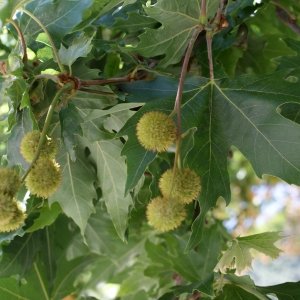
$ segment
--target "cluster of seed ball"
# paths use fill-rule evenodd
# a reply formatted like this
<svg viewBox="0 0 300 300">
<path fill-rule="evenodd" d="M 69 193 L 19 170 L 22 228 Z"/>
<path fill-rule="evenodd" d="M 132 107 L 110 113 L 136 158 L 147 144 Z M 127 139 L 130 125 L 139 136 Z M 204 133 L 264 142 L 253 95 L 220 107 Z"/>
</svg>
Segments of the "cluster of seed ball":
<svg viewBox="0 0 300 300">
<path fill-rule="evenodd" d="M 16 171 L 9 168 L 2 168 L 0 171 L 0 232 L 6 232 L 10 231 L 15 230 L 21 226 L 24 222 L 26 215 L 23 210 L 21 206 L 19 201 L 14 198 L 14 194 L 15 195 L 19 189 L 21 185 L 21 181 L 19 175 Z"/>
<path fill-rule="evenodd" d="M 173 169 L 167 170 L 161 177 L 159 181 L 159 188 L 163 197 L 156 197 L 148 204 L 146 213 L 150 224 L 155 228 L 163 232 L 172 230 L 180 226 L 186 215 L 185 204 L 190 203 L 198 197 L 201 188 L 199 176 L 194 171 L 189 168 L 176 169 L 174 176 Z M 177 127 L 173 120 L 167 115 L 159 111 L 152 111 L 143 115 L 139 121 L 136 128 L 136 134 L 140 144 L 146 149 L 150 151 L 164 152 L 174 143 L 177 133 Z"/>
<path fill-rule="evenodd" d="M 55 142 L 51 138 L 47 137 L 45 142 L 42 147 L 39 157 L 35 164 L 33 165 L 31 170 L 25 180 L 25 184 L 28 190 L 39 197 L 47 198 L 55 193 L 61 184 L 62 176 L 59 164 L 55 161 L 55 157 L 57 153 L 57 146 Z M 28 162 L 32 161 L 36 152 L 37 151 L 41 135 L 41 133 L 38 129 L 27 133 L 24 137 L 21 143 L 20 151 L 23 156 Z"/>
</svg>

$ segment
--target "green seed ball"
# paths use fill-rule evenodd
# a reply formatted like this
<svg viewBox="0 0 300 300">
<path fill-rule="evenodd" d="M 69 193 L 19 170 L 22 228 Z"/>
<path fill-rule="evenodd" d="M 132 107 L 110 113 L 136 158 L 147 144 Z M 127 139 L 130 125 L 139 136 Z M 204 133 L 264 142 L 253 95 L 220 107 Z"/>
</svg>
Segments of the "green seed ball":
<svg viewBox="0 0 300 300">
<path fill-rule="evenodd" d="M 169 198 L 155 197 L 148 205 L 146 214 L 150 224 L 156 229 L 163 232 L 169 231 L 179 227 L 182 222 L 186 216 L 186 211 L 183 204 L 178 202 L 173 198 Z"/>
<path fill-rule="evenodd" d="M 16 208 L 16 200 L 11 197 L 10 195 L 6 194 L 0 194 L 0 225 L 4 225 L 9 223 L 12 218 L 14 217 Z"/>
<path fill-rule="evenodd" d="M 33 160 L 34 156 L 37 151 L 41 134 L 42 133 L 38 130 L 34 130 L 29 132 L 23 137 L 20 148 L 20 151 L 23 156 L 26 160 L 26 161 L 30 162 Z M 43 158 L 47 158 L 54 159 L 57 153 L 57 146 L 55 142 L 51 138 L 47 137 L 38 157 Z"/>
<path fill-rule="evenodd" d="M 61 184 L 62 178 L 62 174 L 59 165 L 55 161 L 48 158 L 40 158 L 34 165 L 26 178 L 25 183 L 26 187 L 29 189 L 32 194 L 36 194 L 37 196 L 47 198 L 52 195 L 57 191 Z"/>
<path fill-rule="evenodd" d="M 137 132 L 137 137 L 141 145 L 146 149 L 152 151 L 164 152 L 173 144 L 176 137 L 177 128 L 173 120 L 166 114 L 159 111 L 152 111 L 143 115 L 139 121 L 136 128 Z"/>
<path fill-rule="evenodd" d="M 0 171 L 0 193 L 2 194 L 6 194 L 12 197 L 17 193 L 21 185 L 21 180 L 19 175 L 16 171 L 9 168 L 1 168 Z"/>
<path fill-rule="evenodd" d="M 13 217 L 10 219 L 8 223 L 4 224 L 0 224 L 0 232 L 7 232 L 18 229 L 24 222 L 27 216 L 24 212 L 19 202 L 15 199 L 13 199 L 13 201 L 15 204 L 15 208 Z"/>
<path fill-rule="evenodd" d="M 161 177 L 159 181 L 159 187 L 161 192 L 163 196 L 171 195 L 172 197 L 176 197 L 180 202 L 184 203 L 188 203 L 192 201 L 198 197 L 201 188 L 200 181 L 200 177 L 192 170 L 188 168 L 184 168 L 180 169 L 176 169 L 172 190 L 170 195 L 171 182 L 172 184 L 173 169 L 167 170 Z"/>
</svg>

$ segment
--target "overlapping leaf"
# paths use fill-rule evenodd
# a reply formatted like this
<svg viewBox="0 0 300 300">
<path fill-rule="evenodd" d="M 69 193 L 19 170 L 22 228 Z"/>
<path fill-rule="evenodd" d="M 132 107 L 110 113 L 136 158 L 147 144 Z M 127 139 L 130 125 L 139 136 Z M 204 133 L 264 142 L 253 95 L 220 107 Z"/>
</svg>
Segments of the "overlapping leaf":
<svg viewBox="0 0 300 300">
<path fill-rule="evenodd" d="M 62 37 L 69 33 L 74 27 L 82 21 L 82 16 L 85 10 L 89 8 L 92 4 L 92 0 L 81 0 L 69 1 L 65 2 L 59 1 L 54 2 L 51 0 L 46 0 L 42 1 L 36 0 L 28 4 L 27 4 L 25 8 L 32 13 L 40 20 L 47 29 L 55 43 L 57 47 L 60 45 Z M 28 34 L 34 40 L 42 30 L 38 24 L 24 13 L 20 18 L 20 26 L 23 30 L 23 34 Z"/>
<path fill-rule="evenodd" d="M 103 140 L 101 141 L 97 141 L 92 144 L 87 143 L 91 152 L 91 156 L 95 161 L 97 165 L 97 175 L 108 212 L 111 217 L 117 232 L 121 239 L 125 242 L 125 232 L 128 225 L 128 214 L 133 203 L 130 193 L 124 196 L 125 191 L 126 173 L 126 168 L 125 159 L 119 155 L 122 148 L 122 144 L 120 141 L 110 140 Z"/>
<path fill-rule="evenodd" d="M 195 29 L 195 26 L 199 25 L 199 20 L 201 8 L 201 0 L 187 2 L 184 0 L 176 0 L 172 1 L 164 0 L 160 0 L 155 5 L 145 8 L 146 13 L 152 18 L 163 24 L 159 29 L 147 29 L 146 33 L 139 36 L 140 42 L 134 51 L 144 56 L 151 57 L 161 55 L 165 55 L 159 65 L 162 68 L 175 63 L 179 62 L 184 52 Z M 214 15 L 219 4 L 219 1 L 215 0 L 207 1 L 207 14 L 209 18 Z"/>
<path fill-rule="evenodd" d="M 15 13 L 17 9 L 34 0 L 2 0 L 0 4 L 0 29 L 7 23 L 7 19 L 11 19 Z"/>
<path fill-rule="evenodd" d="M 264 174 L 270 174 L 278 177 L 289 183 L 300 184 L 300 163 L 297 155 L 300 149 L 299 126 L 278 114 L 277 107 L 286 102 L 300 102 L 299 90 L 298 85 L 285 80 L 291 72 L 296 77 L 300 76 L 299 70 L 283 70 L 268 76 L 262 77 L 247 75 L 231 80 L 210 81 L 203 78 L 191 78 L 186 80 L 181 111 L 182 117 L 182 133 L 192 128 L 197 128 L 194 137 L 194 146 L 189 152 L 185 160 L 185 165 L 195 170 L 201 178 L 202 191 L 199 198 L 201 209 L 201 213 L 195 221 L 192 227 L 193 232 L 186 250 L 190 250 L 198 244 L 202 237 L 202 231 L 206 212 L 215 205 L 217 199 L 221 195 L 228 204 L 230 200 L 229 180 L 227 170 L 227 156 L 231 146 L 236 146 L 245 155 L 252 165 L 256 173 L 260 177 Z M 148 103 L 129 120 L 119 134 L 129 135 L 129 139 L 123 150 L 122 154 L 127 156 L 128 171 L 129 171 L 127 186 L 134 186 L 148 164 L 155 157 L 155 153 L 145 151 L 138 143 L 135 132 L 136 123 L 143 113 L 150 110 L 162 110 L 169 114 L 173 108 L 171 99 L 176 95 L 169 88 L 168 92 L 155 81 L 142 84 L 142 88 L 138 89 L 140 93 L 145 91 L 143 102 L 151 101 L 154 97 L 149 93 L 149 89 L 154 89 L 153 94 L 158 94 L 160 90 L 169 97 Z"/>
<path fill-rule="evenodd" d="M 62 184 L 56 193 L 49 198 L 50 205 L 55 202 L 59 203 L 64 213 L 68 216 L 72 218 L 79 227 L 83 236 L 85 230 L 88 218 L 95 210 L 93 204 L 93 198 L 96 198 L 96 192 L 93 183 L 97 181 L 94 171 L 84 155 L 84 148 L 78 147 L 78 151 L 76 153 L 76 162 L 72 161 L 69 155 L 64 148 L 61 148 L 56 158 L 57 161 L 60 165 L 63 175 Z"/>
<path fill-rule="evenodd" d="M 271 294 L 270 295 L 276 294 L 275 295 L 277 296 L 278 300 L 286 300 L 290 299 L 291 300 L 297 300 L 300 294 L 300 283 L 299 281 L 297 282 L 286 282 L 282 284 L 270 286 L 261 287 L 259 286 L 256 287 L 259 292 L 265 295 Z"/>
</svg>

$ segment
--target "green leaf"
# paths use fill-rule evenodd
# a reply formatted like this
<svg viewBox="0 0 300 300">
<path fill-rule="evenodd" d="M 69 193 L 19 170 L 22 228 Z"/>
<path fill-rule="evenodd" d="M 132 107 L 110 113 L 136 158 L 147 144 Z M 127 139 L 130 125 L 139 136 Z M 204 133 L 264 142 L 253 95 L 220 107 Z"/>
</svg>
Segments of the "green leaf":
<svg viewBox="0 0 300 300">
<path fill-rule="evenodd" d="M 296 52 L 297 55 L 293 55 L 281 57 L 276 59 L 276 60 L 279 64 L 277 70 L 280 70 L 286 68 L 299 68 L 300 66 L 300 42 L 296 40 L 288 38 L 283 40 L 285 41 L 285 42 L 289 48 Z"/>
<path fill-rule="evenodd" d="M 133 271 L 128 274 L 128 278 L 125 279 L 122 283 L 118 292 L 118 296 L 121 296 L 135 293 L 137 290 L 141 289 L 147 292 L 157 284 L 157 280 L 148 277 L 144 275 L 144 271 L 145 267 L 141 266 L 136 266 Z"/>
<path fill-rule="evenodd" d="M 6 88 L 6 95 L 9 97 L 10 101 L 10 105 L 12 106 L 12 110 L 9 116 L 9 127 L 8 129 L 9 131 L 16 122 L 16 115 L 19 108 L 21 109 L 25 107 L 26 106 L 30 106 L 30 102 L 28 92 L 29 85 L 26 83 L 24 79 L 17 78 L 17 79 L 12 82 L 8 88 Z"/>
<path fill-rule="evenodd" d="M 154 28 L 156 27 L 158 23 L 155 19 L 145 16 L 142 15 L 135 12 L 129 12 L 128 14 L 128 18 L 126 19 L 120 18 L 116 18 L 116 22 L 114 24 L 111 28 L 118 30 L 123 31 L 127 33 L 136 32 L 143 30 L 145 28 Z"/>
<path fill-rule="evenodd" d="M 96 213 L 91 215 L 91 217 L 89 218 L 85 233 L 85 238 L 90 250 L 94 253 L 99 255 L 103 254 L 112 257 L 116 260 L 115 253 L 119 245 L 122 243 L 119 238 L 114 227 L 112 222 L 107 213 L 101 206 L 102 203 L 99 202 L 96 207 Z"/>
<path fill-rule="evenodd" d="M 17 111 L 16 119 L 16 123 L 12 129 L 10 134 L 8 138 L 7 151 L 7 159 L 10 167 L 16 166 L 14 165 L 19 165 L 25 170 L 29 165 L 22 156 L 20 152 L 20 146 L 21 141 L 26 133 L 33 130 L 38 129 L 38 127 L 35 120 L 30 108 L 26 107 L 20 111 Z"/>
<path fill-rule="evenodd" d="M 138 0 L 112 0 L 101 10 L 100 15 L 103 15 L 113 8 L 123 3 L 122 7 L 126 7 L 124 6 L 135 3 Z"/>
<path fill-rule="evenodd" d="M 260 286 L 256 286 L 256 289 L 261 293 L 265 295 L 271 294 L 270 295 L 276 294 L 275 295 L 277 296 L 278 300 L 297 300 L 300 294 L 300 282 L 287 282 L 278 285 L 262 287 Z"/>
<path fill-rule="evenodd" d="M 258 292 L 254 283 L 252 279 L 248 275 L 244 276 L 238 276 L 229 273 L 224 276 L 223 282 L 226 282 L 226 284 L 232 284 L 239 287 L 257 297 L 258 299 L 263 300 L 269 300 L 269 298 Z"/>
<path fill-rule="evenodd" d="M 116 96 L 110 88 L 109 86 L 96 86 L 91 89 L 87 89 L 86 91 L 79 91 L 72 97 L 72 101 L 80 112 L 85 112 L 82 116 L 84 118 L 94 110 L 98 110 L 99 111 L 105 108 L 105 107 L 112 106 L 117 104 Z M 91 92 L 88 91 L 91 90 Z"/>
<path fill-rule="evenodd" d="M 212 272 L 212 274 L 202 280 L 202 281 L 190 284 L 190 285 L 185 286 L 173 287 L 174 294 L 177 296 L 181 295 L 179 294 L 187 293 L 192 294 L 195 290 L 200 292 L 206 295 L 213 297 L 215 296 L 214 293 L 213 285 L 214 279 L 214 275 Z"/>
<path fill-rule="evenodd" d="M 87 256 L 81 257 L 71 260 L 73 261 L 67 261 L 63 255 L 57 262 L 57 274 L 51 299 L 56 300 L 60 300 L 74 292 L 74 281 L 85 269 L 99 260 L 99 257 L 95 255 L 91 255 Z"/>
<path fill-rule="evenodd" d="M 27 234 L 22 237 L 15 237 L 13 241 L 9 245 L 1 247 L 3 251 L 0 268 L 0 278 L 9 277 L 13 275 L 19 274 L 21 279 L 27 271 L 31 268 L 35 258 L 37 252 L 40 248 L 41 244 L 40 239 L 40 231 Z"/>
<path fill-rule="evenodd" d="M 72 218 L 79 227 L 83 236 L 86 227 L 88 218 L 95 210 L 93 204 L 93 198 L 96 198 L 96 192 L 93 183 L 97 181 L 94 171 L 90 165 L 89 162 L 84 155 L 84 147 L 78 146 L 78 149 L 76 153 L 76 161 L 74 162 L 71 160 L 69 155 L 64 148 L 60 149 L 56 159 L 61 168 L 63 176 L 61 186 L 55 194 L 49 198 L 49 204 L 51 205 L 55 202 L 59 203 L 64 213 L 68 216 Z M 81 142 L 80 138 L 76 139 Z"/>
<path fill-rule="evenodd" d="M 14 278 L 10 278 L 0 279 L 0 295 L 1 299 L 10 300 L 18 300 L 23 299 L 21 300 L 44 299 L 49 299 L 49 295 L 47 292 L 47 281 L 45 277 L 45 272 L 43 267 L 40 263 L 34 262 L 32 267 L 26 276 L 25 280 L 20 282 Z"/>
<path fill-rule="evenodd" d="M 28 4 L 27 4 L 25 8 L 32 13 L 41 21 L 48 31 L 54 42 L 57 48 L 60 44 L 62 38 L 66 35 L 78 24 L 82 21 L 82 16 L 85 10 L 89 8 L 92 4 L 92 0 L 80 0 L 68 1 L 67 3 L 59 1 L 45 0 L 46 1 L 35 0 Z M 34 40 L 42 30 L 38 24 L 24 13 L 20 18 L 20 27 L 24 29 L 23 34 L 29 36 Z"/>
<path fill-rule="evenodd" d="M 12 19 L 17 9 L 32 1 L 33 0 L 2 0 L 0 3 L 0 29 L 6 25 L 9 21 L 6 19 Z"/>
<path fill-rule="evenodd" d="M 170 268 L 174 270 L 184 278 L 192 282 L 199 282 L 212 274 L 218 256 L 221 250 L 221 246 L 220 235 L 218 231 L 218 226 L 215 225 L 204 231 L 205 240 L 204 238 L 198 247 L 198 251 L 192 251 L 186 254 L 183 253 L 186 243 L 186 241 L 178 236 L 167 235 L 167 241 L 168 249 L 166 249 L 160 245 L 156 245 L 148 241 L 146 243 L 145 248 L 150 259 L 157 264 L 161 264 L 166 268 Z"/>
<path fill-rule="evenodd" d="M 61 134 L 62 140 L 67 149 L 69 154 L 72 161 L 75 161 L 76 159 L 74 148 L 76 146 L 76 142 L 75 135 L 82 136 L 83 134 L 82 129 L 80 124 L 84 121 L 83 120 L 80 115 L 75 106 L 72 102 L 68 102 L 67 106 L 65 106 L 60 110 L 59 114 L 61 126 Z"/>
<path fill-rule="evenodd" d="M 108 212 L 112 220 L 118 234 L 123 241 L 126 241 L 125 232 L 128 225 L 128 215 L 130 208 L 133 204 L 132 198 L 130 194 L 124 195 L 125 191 L 126 173 L 126 168 L 125 159 L 120 156 L 122 146 L 122 142 L 111 140 L 98 141 L 88 145 L 91 152 L 91 156 L 97 164 L 97 175 Z"/>
<path fill-rule="evenodd" d="M 112 130 L 119 131 L 120 127 L 122 127 L 127 119 L 127 117 L 131 116 L 131 111 L 128 109 L 134 108 L 140 106 L 140 104 L 132 103 L 123 103 L 116 105 L 111 108 L 106 110 L 102 110 L 95 107 L 94 109 L 79 109 L 84 120 L 84 124 L 82 124 L 82 128 L 85 136 L 92 143 L 96 141 L 110 139 L 114 138 L 114 134 L 111 134 Z M 110 120 L 106 119 L 111 116 Z M 110 132 L 106 131 L 109 130 Z"/>
<path fill-rule="evenodd" d="M 223 289 L 223 293 L 221 294 L 216 298 L 214 299 L 219 300 L 240 299 L 247 300 L 260 300 L 265 299 L 250 292 L 246 291 L 240 287 L 235 285 L 229 284 L 231 285 L 225 285 Z"/>
<path fill-rule="evenodd" d="M 90 39 L 83 33 L 81 33 L 80 36 L 76 37 L 73 41 L 71 45 L 66 49 L 62 43 L 58 53 L 60 58 L 61 62 L 69 67 L 69 70 L 71 70 L 71 65 L 75 62 L 77 58 L 82 57 L 86 57 L 89 52 L 90 54 L 90 52 L 92 48 L 91 42 L 93 38 L 93 35 Z"/>
<path fill-rule="evenodd" d="M 39 229 L 43 229 L 46 225 L 47 226 L 51 225 L 62 211 L 59 204 L 54 202 L 50 209 L 47 202 L 45 202 L 45 204 L 37 211 L 40 213 L 39 217 L 34 220 L 34 224 L 27 229 L 26 228 L 26 233 L 35 231 Z"/>
<path fill-rule="evenodd" d="M 149 7 L 145 7 L 145 10 L 148 15 L 162 24 L 162 26 L 158 29 L 147 29 L 145 33 L 139 36 L 140 42 L 136 48 L 134 48 L 134 52 L 137 52 L 143 56 L 152 57 L 165 54 L 165 57 L 159 62 L 159 67 L 164 68 L 171 64 L 174 64 L 180 61 L 194 31 L 196 26 L 199 25 L 200 10 L 201 0 L 191 1 L 187 3 L 185 0 L 170 1 L 166 0 L 160 0 L 154 5 Z M 215 14 L 219 1 L 213 0 L 207 2 L 207 17 L 210 18 Z M 173 25 L 175 21 L 176 26 Z"/>
<path fill-rule="evenodd" d="M 231 269 L 235 268 L 239 275 L 243 270 L 247 268 L 251 268 L 251 263 L 253 258 L 250 252 L 250 249 L 254 249 L 272 258 L 276 258 L 283 251 L 274 246 L 275 242 L 283 238 L 280 234 L 280 232 L 266 232 L 260 234 L 252 235 L 245 237 L 237 238 L 232 241 L 230 246 L 224 254 L 216 266 L 214 270 L 216 272 L 220 271 L 222 273 L 226 274 L 226 270 L 227 268 Z"/>
<path fill-rule="evenodd" d="M 124 300 L 148 300 L 149 298 L 148 299 L 148 295 L 145 290 L 140 290 L 140 291 L 134 294 L 127 295 L 122 297 L 121 299 Z"/>
</svg>

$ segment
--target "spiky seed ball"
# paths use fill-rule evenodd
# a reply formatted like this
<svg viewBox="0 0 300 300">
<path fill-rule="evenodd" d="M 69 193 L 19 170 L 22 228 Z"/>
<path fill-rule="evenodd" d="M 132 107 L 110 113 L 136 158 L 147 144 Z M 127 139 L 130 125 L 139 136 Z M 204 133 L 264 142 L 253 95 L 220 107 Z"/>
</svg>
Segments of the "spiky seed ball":
<svg viewBox="0 0 300 300">
<path fill-rule="evenodd" d="M 1 224 L 0 227 L 0 231 L 3 232 L 7 232 L 18 229 L 24 222 L 26 218 L 26 215 L 17 200 L 13 199 L 13 200 L 15 203 L 15 209 L 13 218 L 6 224 Z"/>
<path fill-rule="evenodd" d="M 21 180 L 18 173 L 14 170 L 9 168 L 1 168 L 0 171 L 0 193 L 3 194 L 7 194 L 11 196 L 12 197 L 17 193 L 21 185 Z"/>
<path fill-rule="evenodd" d="M 23 156 L 26 160 L 26 161 L 31 162 L 36 152 L 38 147 L 41 134 L 42 133 L 38 130 L 34 130 L 27 133 L 23 138 L 20 147 L 20 151 Z M 54 159 L 57 153 L 57 146 L 55 142 L 51 138 L 47 137 L 46 136 L 46 140 L 41 150 L 39 158 L 47 158 Z"/>
<path fill-rule="evenodd" d="M 200 180 L 199 176 L 192 170 L 189 168 L 184 168 L 180 169 L 177 169 L 176 172 L 173 184 L 173 187 L 170 195 L 177 198 L 180 202 L 184 203 L 188 203 L 197 198 L 201 189 Z M 159 181 L 159 186 L 161 193 L 165 196 L 169 195 L 170 191 L 173 173 L 173 169 L 169 169 L 162 175 Z"/>
<path fill-rule="evenodd" d="M 32 192 L 30 193 L 36 194 L 37 196 L 46 198 L 50 196 L 55 193 L 61 184 L 62 178 L 61 171 L 59 165 L 55 161 L 48 158 L 40 158 L 34 165 L 31 170 L 26 179 L 25 184 L 27 188 Z"/>
<path fill-rule="evenodd" d="M 168 147 L 172 145 L 176 137 L 177 128 L 173 120 L 167 115 L 159 111 L 152 111 L 143 115 L 139 121 L 136 128 L 137 132 L 137 137 L 140 143 L 144 148 L 148 150 L 162 152 L 166 151 Z"/>
<path fill-rule="evenodd" d="M 186 215 L 186 211 L 183 204 L 178 202 L 173 198 L 168 198 L 156 197 L 148 204 L 146 213 L 150 224 L 156 229 L 164 232 L 172 230 L 180 226 Z"/>
<path fill-rule="evenodd" d="M 0 194 L 0 225 L 4 225 L 10 222 L 10 221 L 14 216 L 16 208 L 16 200 L 11 197 L 10 195 L 6 194 Z"/>
</svg>

